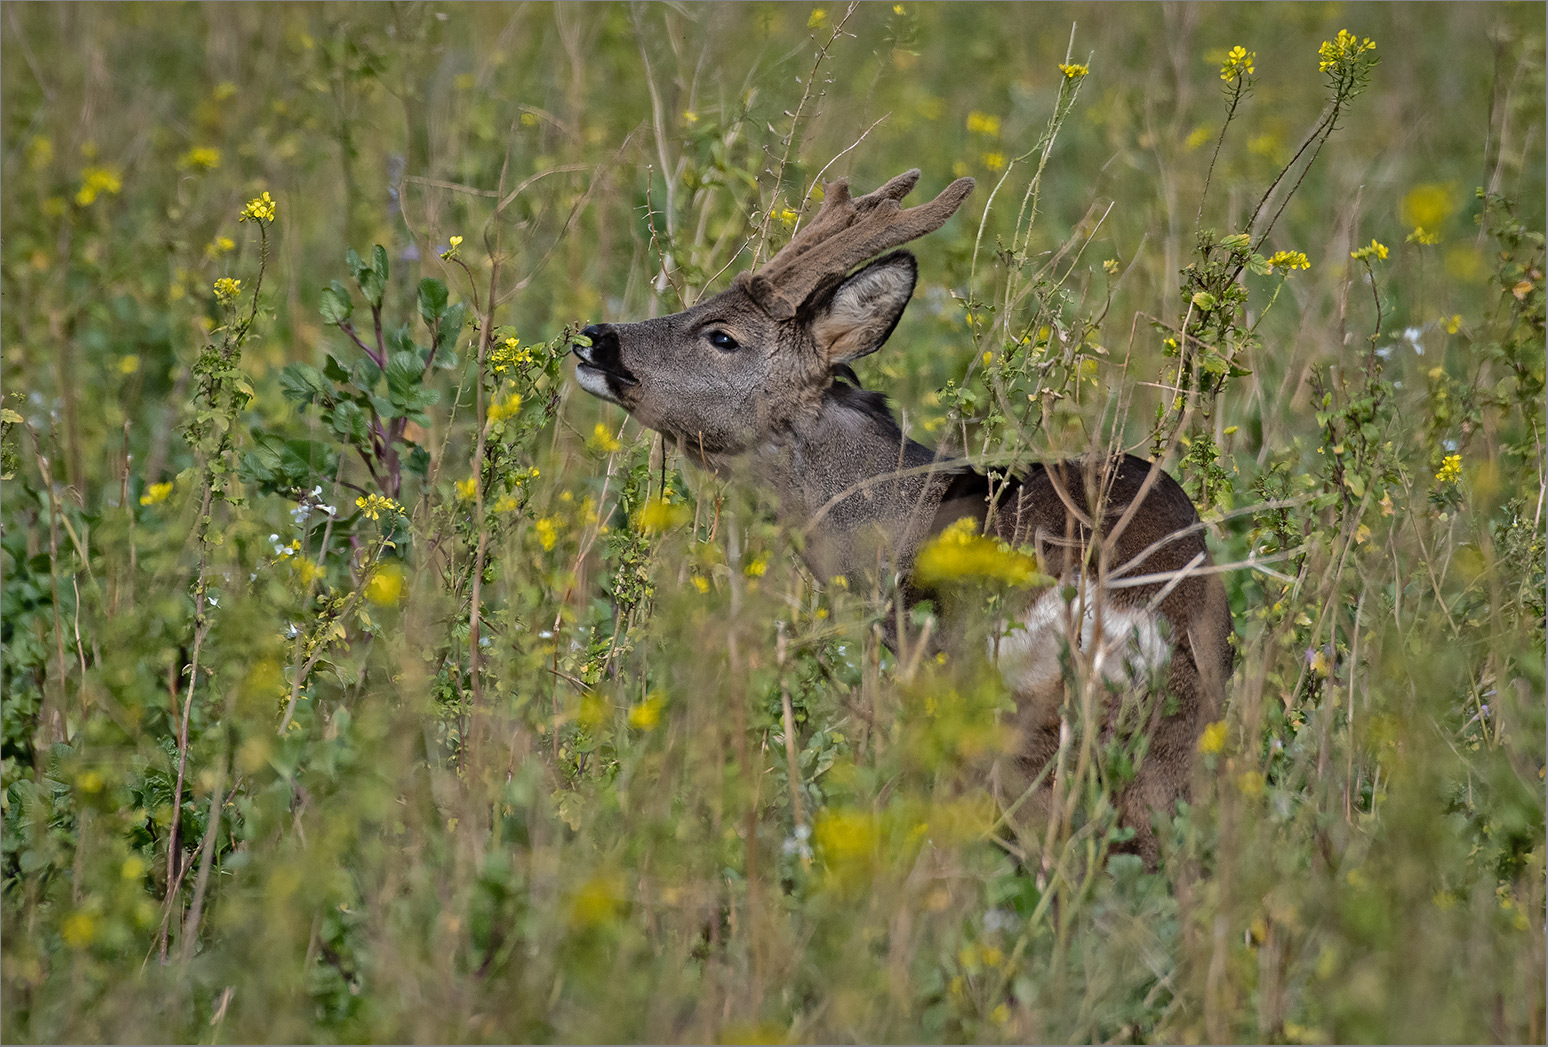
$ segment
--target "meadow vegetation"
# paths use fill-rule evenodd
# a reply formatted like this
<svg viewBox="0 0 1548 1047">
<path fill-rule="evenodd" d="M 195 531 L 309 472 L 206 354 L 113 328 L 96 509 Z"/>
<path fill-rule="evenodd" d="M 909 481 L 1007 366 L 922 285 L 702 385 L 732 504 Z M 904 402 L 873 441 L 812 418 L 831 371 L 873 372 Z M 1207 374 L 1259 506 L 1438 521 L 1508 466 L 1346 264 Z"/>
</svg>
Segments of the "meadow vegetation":
<svg viewBox="0 0 1548 1047">
<path fill-rule="evenodd" d="M 1544 23 L 1542 5 L 951 5 L 6 4 L 0 14 L 3 404 L 0 1026 L 7 1041 L 1057 1040 L 1542 1042 L 1545 1031 Z M 881 644 L 888 593 L 814 582 L 760 492 L 706 474 L 572 381 L 566 351 L 581 325 L 674 312 L 779 247 L 841 173 L 863 191 L 917 165 L 925 198 L 962 173 L 979 185 L 954 221 L 918 244 L 920 289 L 889 345 L 858 368 L 917 436 L 1003 473 L 1030 459 L 1116 446 L 1162 457 L 1199 504 L 1233 604 L 1240 647 L 1226 715 L 1203 732 L 1191 799 L 1160 824 L 1160 870 L 1123 853 L 1111 799 L 1145 753 L 1114 748 L 1072 699 L 1047 835 L 1018 841 L 985 790 L 1010 698 L 991 665 Z M 988 607 L 1039 576 L 1028 554 L 955 531 L 928 561 L 961 607 Z"/>
</svg>

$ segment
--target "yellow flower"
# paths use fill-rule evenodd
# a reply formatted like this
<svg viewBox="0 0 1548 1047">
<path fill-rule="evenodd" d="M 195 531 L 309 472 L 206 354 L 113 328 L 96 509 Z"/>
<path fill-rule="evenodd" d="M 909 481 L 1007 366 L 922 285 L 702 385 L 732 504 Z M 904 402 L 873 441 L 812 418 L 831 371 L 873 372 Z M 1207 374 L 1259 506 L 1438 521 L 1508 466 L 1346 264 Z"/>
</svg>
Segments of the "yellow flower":
<svg viewBox="0 0 1548 1047">
<path fill-rule="evenodd" d="M 631 708 L 628 714 L 628 722 L 630 726 L 643 730 L 649 730 L 655 727 L 659 722 L 661 710 L 664 704 L 664 699 L 660 692 L 650 694 L 642 703 Z"/>
<path fill-rule="evenodd" d="M 26 152 L 29 169 L 35 172 L 42 171 L 52 164 L 54 157 L 54 149 L 51 139 L 43 136 L 34 136 L 29 142 Z"/>
<path fill-rule="evenodd" d="M 213 170 L 219 167 L 221 162 L 221 154 L 219 149 L 212 147 L 192 147 L 178 160 L 177 165 L 179 169 L 204 171 Z"/>
<path fill-rule="evenodd" d="M 97 921 L 91 914 L 83 911 L 78 911 L 65 919 L 61 928 L 61 934 L 67 944 L 76 949 L 83 949 L 89 946 L 95 938 Z"/>
<path fill-rule="evenodd" d="M 1434 245 L 1438 243 L 1440 239 L 1439 235 L 1421 226 L 1416 226 L 1407 237 L 1405 242 L 1426 246 Z"/>
<path fill-rule="evenodd" d="M 657 498 L 649 501 L 636 515 L 635 525 L 638 529 L 647 533 L 654 533 L 664 531 L 688 522 L 691 518 L 691 513 L 686 505 L 679 503 L 673 503 Z"/>
<path fill-rule="evenodd" d="M 691 576 L 691 582 L 695 588 L 701 595 L 709 593 L 710 587 L 710 583 L 708 579 L 700 575 L 695 574 Z"/>
<path fill-rule="evenodd" d="M 557 530 L 556 521 L 550 517 L 544 517 L 534 521 L 534 533 L 545 552 L 553 550 L 557 541 Z"/>
<path fill-rule="evenodd" d="M 1062 63 L 1058 65 L 1058 70 L 1063 74 L 1067 81 L 1076 81 L 1084 77 L 1089 74 L 1089 68 L 1086 64 L 1072 63 L 1066 64 Z"/>
<path fill-rule="evenodd" d="M 948 527 L 920 549 L 915 562 L 915 577 L 924 586 L 971 580 L 996 581 L 1023 587 L 1045 583 L 1048 579 L 1040 573 L 1036 556 L 1009 548 L 1008 544 L 980 535 L 977 521 L 970 517 L 963 517 Z"/>
<path fill-rule="evenodd" d="M 996 171 L 1002 170 L 1006 164 L 1005 154 L 997 152 L 987 152 L 981 156 L 981 161 L 989 170 Z"/>
<path fill-rule="evenodd" d="M 1262 774 L 1255 770 L 1248 770 L 1240 773 L 1237 777 L 1237 787 L 1244 796 L 1251 798 L 1261 795 L 1265 787 L 1265 780 Z"/>
<path fill-rule="evenodd" d="M 1212 131 L 1206 125 L 1197 125 L 1190 133 L 1185 141 L 1185 147 L 1190 151 L 1195 150 L 1210 140 L 1213 135 Z"/>
<path fill-rule="evenodd" d="M 462 235 L 454 235 L 449 238 L 449 245 L 448 250 L 441 253 L 440 258 L 447 260 L 457 257 L 459 247 L 463 241 Z"/>
<path fill-rule="evenodd" d="M 1462 321 L 1462 316 L 1459 314 L 1454 314 L 1449 317 L 1443 317 L 1440 322 L 1442 323 L 1449 334 L 1456 334 L 1460 328 Z"/>
<path fill-rule="evenodd" d="M 1438 183 L 1423 183 L 1413 187 L 1403 198 L 1400 208 L 1400 217 L 1404 224 L 1429 229 L 1437 229 L 1458 209 L 1454 185 Z"/>
<path fill-rule="evenodd" d="M 1001 132 L 1001 121 L 999 117 L 983 113 L 976 110 L 969 113 L 966 120 L 966 127 L 969 132 L 984 135 L 990 137 L 998 137 Z"/>
<path fill-rule="evenodd" d="M 240 293 L 241 287 L 241 281 L 234 278 L 224 277 L 215 281 L 213 288 L 214 293 L 218 301 L 222 303 L 232 302 Z"/>
<path fill-rule="evenodd" d="M 1228 729 L 1225 721 L 1221 720 L 1209 724 L 1202 733 L 1197 744 L 1198 752 L 1206 754 L 1218 754 L 1223 751 L 1227 738 Z"/>
<path fill-rule="evenodd" d="M 1309 269 L 1309 260 L 1304 252 L 1297 251 L 1278 251 L 1267 261 L 1271 271 L 1276 268 L 1282 268 L 1289 272 L 1299 269 L 1304 270 Z"/>
<path fill-rule="evenodd" d="M 1372 39 L 1366 38 L 1362 41 L 1346 30 L 1341 29 L 1334 41 L 1324 41 L 1319 48 L 1319 71 L 1324 72 L 1333 71 L 1338 72 L 1349 65 L 1351 61 L 1366 55 L 1377 47 Z"/>
<path fill-rule="evenodd" d="M 747 577 L 752 578 L 763 577 L 766 573 L 768 565 L 768 558 L 766 554 L 761 554 L 745 565 L 743 574 Z"/>
<path fill-rule="evenodd" d="M 140 505 L 147 506 L 157 504 L 167 499 L 174 486 L 172 482 L 164 482 L 149 485 L 140 499 Z"/>
<path fill-rule="evenodd" d="M 490 358 L 491 372 L 496 375 L 504 374 L 508 370 L 533 363 L 533 359 L 529 349 L 520 348 L 519 338 L 512 336 L 506 338 L 492 350 Z"/>
<path fill-rule="evenodd" d="M 401 598 L 404 584 L 402 568 L 394 562 L 382 566 L 370 579 L 365 586 L 364 594 L 369 601 L 380 606 L 392 606 L 397 604 Z"/>
<path fill-rule="evenodd" d="M 356 505 L 367 518 L 373 521 L 378 521 L 383 513 L 398 515 L 404 515 L 404 508 L 392 499 L 376 494 L 356 498 Z"/>
<path fill-rule="evenodd" d="M 594 427 L 591 437 L 587 441 L 587 445 L 592 449 L 600 453 L 612 453 L 620 450 L 622 445 L 614 436 L 611 430 L 599 421 Z"/>
<path fill-rule="evenodd" d="M 1256 52 L 1247 51 L 1242 45 L 1236 45 L 1228 53 L 1220 71 L 1220 78 L 1225 81 L 1239 80 L 1251 75 L 1255 72 L 1255 66 Z"/>
<path fill-rule="evenodd" d="M 455 481 L 455 489 L 458 499 L 463 500 L 470 500 L 474 498 L 477 490 L 477 477 L 470 476 L 464 480 Z"/>
<path fill-rule="evenodd" d="M 260 196 L 253 199 L 246 204 L 242 210 L 239 218 L 239 222 L 253 221 L 264 223 L 272 223 L 276 216 L 276 204 L 268 191 L 264 191 Z"/>
<path fill-rule="evenodd" d="M 1351 258 L 1358 260 L 1368 260 L 1373 257 L 1379 260 L 1385 260 L 1388 256 L 1389 251 L 1388 247 L 1373 238 L 1369 245 L 1351 252 Z"/>
<path fill-rule="evenodd" d="M 682 114 L 682 119 L 689 124 L 697 123 L 699 116 L 694 110 L 685 110 Z"/>
<path fill-rule="evenodd" d="M 892 6 L 893 13 L 900 16 L 905 14 L 906 10 L 904 5 L 900 3 L 897 3 Z"/>
<path fill-rule="evenodd" d="M 218 236 L 206 246 L 205 253 L 206 257 L 214 258 L 234 250 L 236 245 L 234 240 L 225 236 Z"/>
<path fill-rule="evenodd" d="M 1446 456 L 1439 471 L 1435 475 L 1435 479 L 1442 484 L 1454 484 L 1461 478 L 1461 457 L 1459 453 Z"/>
<path fill-rule="evenodd" d="M 82 173 L 82 184 L 75 197 L 77 204 L 83 207 L 90 206 L 103 192 L 115 196 L 122 191 L 122 176 L 116 168 L 92 166 L 85 169 Z"/>
<path fill-rule="evenodd" d="M 599 927 L 613 922 L 622 915 L 625 903 L 624 898 L 626 888 L 622 879 L 616 876 L 596 875 L 585 882 L 573 896 L 571 901 L 570 918 L 572 925 L 582 929 Z"/>
<path fill-rule="evenodd" d="M 821 25 L 826 21 L 827 15 L 826 9 L 822 8 L 814 8 L 811 12 L 807 24 L 807 28 L 815 28 Z"/>
<path fill-rule="evenodd" d="M 140 357 L 136 354 L 129 354 L 120 358 L 116 366 L 119 373 L 127 376 L 136 373 L 140 367 Z"/>
<path fill-rule="evenodd" d="M 121 867 L 121 878 L 127 881 L 134 881 L 143 876 L 146 870 L 146 864 L 143 859 L 135 855 L 130 855 L 123 863 Z"/>
<path fill-rule="evenodd" d="M 517 415 L 522 403 L 522 398 L 519 393 L 512 391 L 505 398 L 495 400 L 488 408 L 487 417 L 489 424 L 497 423 Z"/>
</svg>

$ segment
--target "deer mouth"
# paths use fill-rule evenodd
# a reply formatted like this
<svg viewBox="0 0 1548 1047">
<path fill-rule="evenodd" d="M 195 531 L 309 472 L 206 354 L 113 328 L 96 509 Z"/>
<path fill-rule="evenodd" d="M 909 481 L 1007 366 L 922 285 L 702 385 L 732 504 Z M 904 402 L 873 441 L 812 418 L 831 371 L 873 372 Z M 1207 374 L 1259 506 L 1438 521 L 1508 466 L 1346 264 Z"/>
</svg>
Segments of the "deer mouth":
<svg viewBox="0 0 1548 1047">
<path fill-rule="evenodd" d="M 588 392 L 597 397 L 612 402 L 621 404 L 625 389 L 639 386 L 639 380 L 622 365 L 606 366 L 595 359 L 590 348 L 577 345 L 571 348 L 577 359 L 576 374 L 577 383 Z"/>
</svg>

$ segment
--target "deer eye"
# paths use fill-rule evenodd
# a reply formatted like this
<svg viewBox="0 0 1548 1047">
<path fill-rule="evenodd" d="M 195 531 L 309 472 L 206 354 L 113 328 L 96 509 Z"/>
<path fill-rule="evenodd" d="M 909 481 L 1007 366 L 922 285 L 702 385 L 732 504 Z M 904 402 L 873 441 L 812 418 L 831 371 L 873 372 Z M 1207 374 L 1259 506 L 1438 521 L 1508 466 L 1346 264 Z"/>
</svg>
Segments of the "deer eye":
<svg viewBox="0 0 1548 1047">
<path fill-rule="evenodd" d="M 718 329 L 710 331 L 707 335 L 709 342 L 718 349 L 728 352 L 736 350 L 739 346 L 736 340 L 724 331 Z"/>
</svg>

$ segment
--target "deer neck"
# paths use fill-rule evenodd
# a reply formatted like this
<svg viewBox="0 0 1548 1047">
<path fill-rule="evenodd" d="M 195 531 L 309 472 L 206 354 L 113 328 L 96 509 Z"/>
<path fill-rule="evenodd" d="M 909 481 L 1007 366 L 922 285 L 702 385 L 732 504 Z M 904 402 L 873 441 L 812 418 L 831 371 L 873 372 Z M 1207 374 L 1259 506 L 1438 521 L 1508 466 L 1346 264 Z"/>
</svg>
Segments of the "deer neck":
<svg viewBox="0 0 1548 1047">
<path fill-rule="evenodd" d="M 864 578 L 887 583 L 897 571 L 907 571 L 920 544 L 940 525 L 936 518 L 953 469 L 943 462 L 937 466 L 936 452 L 906 437 L 886 407 L 885 397 L 836 382 L 824 395 L 819 411 L 754 451 L 750 463 L 758 481 L 778 494 L 782 521 L 805 532 L 803 554 L 810 568 L 825 581 L 839 574 L 857 583 Z"/>
</svg>

